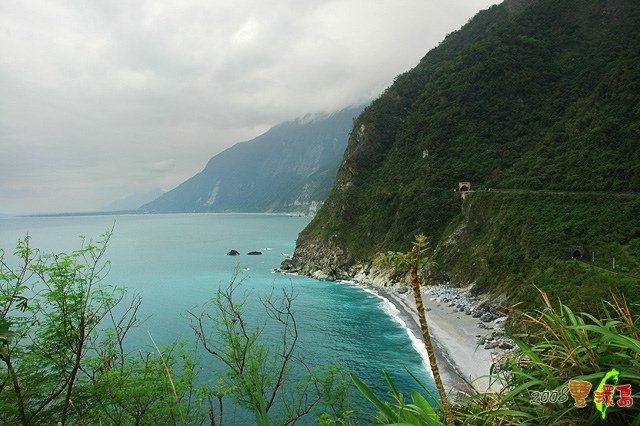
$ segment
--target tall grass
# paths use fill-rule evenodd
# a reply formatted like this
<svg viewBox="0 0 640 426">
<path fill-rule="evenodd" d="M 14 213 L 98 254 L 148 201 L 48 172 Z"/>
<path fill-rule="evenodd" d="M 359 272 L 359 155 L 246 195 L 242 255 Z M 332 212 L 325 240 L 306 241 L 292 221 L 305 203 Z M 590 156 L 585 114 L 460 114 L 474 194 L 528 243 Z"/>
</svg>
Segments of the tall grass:
<svg viewBox="0 0 640 426">
<path fill-rule="evenodd" d="M 611 301 L 604 301 L 599 315 L 592 315 L 584 312 L 576 313 L 562 303 L 553 304 L 545 292 L 540 290 L 543 304 L 541 309 L 531 313 L 521 313 L 512 320 L 522 332 L 511 334 L 520 350 L 503 358 L 501 365 L 493 364 L 489 377 L 502 386 L 501 391 L 487 392 L 471 392 L 450 407 L 456 424 L 467 425 L 511 425 L 516 424 L 539 425 L 625 425 L 640 426 L 640 307 L 628 305 L 624 297 L 611 293 Z M 609 407 L 604 422 L 595 407 L 593 392 L 606 374 L 614 368 L 620 372 L 618 384 L 630 384 L 634 403 L 631 407 Z M 577 408 L 567 387 L 570 380 L 589 381 L 593 386 L 587 398 L 586 408 Z M 535 398 L 546 391 L 548 395 L 555 391 L 557 395 L 566 395 L 562 402 L 537 403 Z M 399 421 L 407 407 L 399 403 L 387 403 L 387 412 L 399 413 L 393 417 Z M 401 401 L 401 397 L 394 395 L 394 400 Z"/>
<path fill-rule="evenodd" d="M 570 380 L 581 380 L 591 382 L 594 389 L 612 367 L 620 372 L 620 384 L 630 384 L 637 403 L 629 408 L 612 407 L 607 410 L 606 424 L 617 425 L 640 425 L 640 359 L 640 319 L 638 307 L 631 308 L 623 297 L 612 294 L 612 300 L 603 302 L 601 313 L 598 317 L 587 313 L 575 313 L 567 306 L 559 302 L 555 307 L 544 291 L 540 291 L 544 303 L 543 308 L 534 313 L 521 313 L 516 319 L 526 331 L 512 336 L 521 351 L 506 359 L 500 372 L 495 371 L 496 365 L 492 367 L 492 379 L 500 381 L 504 386 L 500 392 L 488 393 L 479 393 L 472 395 L 455 405 L 456 419 L 459 424 L 503 425 L 524 423 L 549 425 L 602 424 L 600 412 L 596 410 L 593 401 L 593 390 L 589 395 L 586 408 L 575 408 L 571 394 L 565 403 L 535 403 L 534 392 L 555 391 L 561 393 Z"/>
</svg>

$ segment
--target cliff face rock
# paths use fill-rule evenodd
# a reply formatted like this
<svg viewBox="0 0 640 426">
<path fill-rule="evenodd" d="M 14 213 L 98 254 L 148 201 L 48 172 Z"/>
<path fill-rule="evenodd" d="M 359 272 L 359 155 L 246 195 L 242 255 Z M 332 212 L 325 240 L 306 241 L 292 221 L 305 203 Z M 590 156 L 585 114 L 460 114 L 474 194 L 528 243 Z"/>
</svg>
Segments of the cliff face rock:
<svg viewBox="0 0 640 426">
<path fill-rule="evenodd" d="M 355 280 L 356 282 L 378 286 L 384 286 L 408 284 L 408 276 L 401 272 L 395 271 L 391 268 L 374 265 L 372 261 L 352 261 L 340 247 L 329 244 L 318 244 L 311 242 L 309 243 L 298 244 L 292 259 L 285 260 L 281 265 L 281 269 L 287 272 L 310 276 L 317 279 L 330 280 Z"/>
<path fill-rule="evenodd" d="M 351 265 L 347 264 L 344 259 L 344 254 L 341 249 L 330 244 L 317 244 L 311 243 L 298 246 L 291 260 L 285 261 L 282 266 L 283 269 L 289 272 L 311 276 L 320 279 L 329 279 L 334 280 L 347 279 Z"/>
<path fill-rule="evenodd" d="M 248 212 L 297 212 L 314 214 L 323 203 L 332 187 L 348 138 L 354 119 L 363 107 L 353 107 L 329 115 L 305 117 L 276 126 L 264 134 L 250 141 L 237 144 L 210 159 L 204 170 L 142 208 L 152 212 L 215 212 L 233 211 Z"/>
<path fill-rule="evenodd" d="M 640 2 L 629 0 L 566 0 L 508 0 L 481 12 L 426 55 L 416 67 L 403 75 L 357 117 L 331 194 L 308 227 L 300 234 L 292 264 L 297 270 L 316 276 L 347 278 L 366 276 L 377 253 L 389 250 L 406 251 L 417 233 L 426 233 L 442 265 L 432 276 L 455 277 L 463 284 L 478 284 L 484 291 L 507 285 L 530 292 L 533 278 L 552 283 L 547 267 L 551 264 L 571 282 L 580 274 L 567 272 L 577 265 L 562 263 L 570 245 L 598 245 L 598 252 L 629 258 L 629 268 L 637 268 L 640 250 L 631 252 L 623 247 L 640 245 L 631 217 L 609 212 L 609 206 L 636 211 L 615 196 L 640 189 L 640 107 Z M 601 198 L 570 198 L 567 205 L 559 204 L 544 191 L 574 194 L 591 191 L 603 194 Z M 477 192 L 464 201 L 457 191 L 459 181 L 471 181 Z M 626 229 L 615 235 L 601 225 L 603 211 L 619 219 L 609 225 Z M 502 203 L 507 196 L 491 189 L 521 190 L 524 198 L 509 199 L 516 204 Z M 475 199 L 483 201 L 463 211 L 463 204 Z M 536 240 L 523 231 L 535 224 Z M 539 208 L 538 216 L 531 215 L 530 205 Z M 507 217 L 511 220 L 492 222 L 492 217 Z M 551 211 L 540 199 L 556 207 Z"/>
</svg>

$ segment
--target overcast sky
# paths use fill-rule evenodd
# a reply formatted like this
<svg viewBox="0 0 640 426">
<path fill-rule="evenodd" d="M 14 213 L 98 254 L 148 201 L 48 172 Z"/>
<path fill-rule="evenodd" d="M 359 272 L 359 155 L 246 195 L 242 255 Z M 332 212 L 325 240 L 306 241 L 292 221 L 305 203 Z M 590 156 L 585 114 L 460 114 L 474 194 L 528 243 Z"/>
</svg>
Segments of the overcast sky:
<svg viewBox="0 0 640 426">
<path fill-rule="evenodd" d="M 371 100 L 391 84 L 395 76 L 410 69 L 448 33 L 458 29 L 478 11 L 498 2 L 489 0 L 237 0 L 231 1 L 209 0 L 172 1 L 166 0 L 1 0 L 0 5 L 0 213 L 31 213 L 97 210 L 119 198 L 157 187 L 169 190 L 202 169 L 209 158 L 237 142 L 254 138 L 276 124 L 308 113 L 329 112 Z"/>
</svg>

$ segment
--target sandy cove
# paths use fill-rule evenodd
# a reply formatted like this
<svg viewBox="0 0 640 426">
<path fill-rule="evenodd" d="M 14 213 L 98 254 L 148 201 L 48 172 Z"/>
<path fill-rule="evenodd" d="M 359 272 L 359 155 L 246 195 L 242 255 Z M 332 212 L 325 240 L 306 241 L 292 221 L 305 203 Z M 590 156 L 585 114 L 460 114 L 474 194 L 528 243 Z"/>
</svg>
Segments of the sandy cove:
<svg viewBox="0 0 640 426">
<path fill-rule="evenodd" d="M 456 301 L 447 299 L 450 291 L 470 298 L 469 292 L 440 285 L 422 290 L 423 302 L 425 306 L 426 316 L 440 372 L 447 392 L 453 396 L 470 393 L 470 388 L 466 382 L 472 383 L 477 391 L 489 390 L 489 371 L 495 357 L 504 351 L 498 348 L 498 343 L 505 347 L 512 346 L 508 339 L 502 337 L 491 340 L 492 336 L 501 335 L 504 316 L 486 322 L 463 312 L 468 306 L 456 307 Z M 356 284 L 372 291 L 392 303 L 399 312 L 400 317 L 408 329 L 422 343 L 422 337 L 413 294 L 406 288 L 392 287 L 382 287 L 357 283 Z M 491 387 L 495 390 L 496 384 Z"/>
<path fill-rule="evenodd" d="M 467 383 L 471 383 L 475 390 L 480 392 L 489 390 L 490 381 L 488 377 L 493 362 L 506 352 L 514 349 L 515 343 L 504 336 L 503 325 L 506 318 L 488 310 L 485 305 L 467 290 L 446 285 L 437 285 L 423 288 L 422 293 L 426 316 L 440 372 L 446 391 L 454 398 L 474 392 Z M 385 276 L 370 276 L 366 274 L 357 276 L 352 280 L 337 280 L 345 285 L 352 285 L 374 293 L 391 303 L 398 311 L 397 315 L 417 341 L 423 341 L 413 294 L 408 286 L 391 284 Z M 317 279 L 331 279 L 319 271 L 314 274 L 307 274 Z M 299 271 L 292 272 L 277 269 L 276 272 L 298 274 Z M 494 382 L 490 390 L 498 390 L 499 385 Z"/>
</svg>

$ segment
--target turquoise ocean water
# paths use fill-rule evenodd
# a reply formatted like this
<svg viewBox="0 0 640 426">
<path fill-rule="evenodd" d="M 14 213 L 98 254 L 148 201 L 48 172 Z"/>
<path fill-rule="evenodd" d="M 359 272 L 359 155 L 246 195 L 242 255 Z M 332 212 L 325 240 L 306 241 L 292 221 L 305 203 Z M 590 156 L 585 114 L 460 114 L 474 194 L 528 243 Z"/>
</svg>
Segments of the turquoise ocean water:
<svg viewBox="0 0 640 426">
<path fill-rule="evenodd" d="M 0 218 L 0 248 L 11 254 L 16 242 L 28 233 L 32 238 L 32 246 L 47 252 L 70 251 L 79 247 L 81 234 L 93 239 L 116 224 L 107 255 L 113 264 L 106 282 L 126 287 L 131 292 L 139 293 L 143 300 L 140 315 L 146 321 L 130 334 L 129 347 L 133 349 L 148 347 L 151 343 L 149 333 L 158 344 L 167 344 L 177 338 L 193 338 L 186 312 L 190 310 L 199 312 L 201 305 L 211 298 L 219 286 L 228 283 L 235 268 L 240 268 L 243 281 L 240 291 L 247 296 L 246 309 L 249 322 L 257 325 L 264 320 L 264 312 L 258 297 L 267 295 L 274 289 L 289 288 L 295 295 L 294 308 L 300 331 L 300 351 L 309 365 L 320 366 L 330 363 L 354 372 L 381 396 L 387 393 L 387 387 L 381 371 L 386 369 L 403 393 L 420 389 L 405 371 L 405 367 L 434 390 L 426 365 L 425 356 L 416 350 L 416 342 L 393 314 L 393 306 L 375 295 L 353 285 L 273 273 L 282 260 L 293 252 L 297 235 L 308 222 L 310 218 L 274 215 L 224 214 L 170 214 L 166 215 L 139 215 L 27 218 Z M 235 424 L 251 424 L 252 417 L 237 409 L 233 413 Z M 203 357 L 205 370 L 213 372 L 221 367 Z M 225 255 L 231 249 L 237 249 L 242 255 L 234 257 Z M 262 256 L 246 256 L 252 250 L 262 251 Z M 277 342 L 278 336 L 266 333 L 264 337 Z"/>
</svg>

